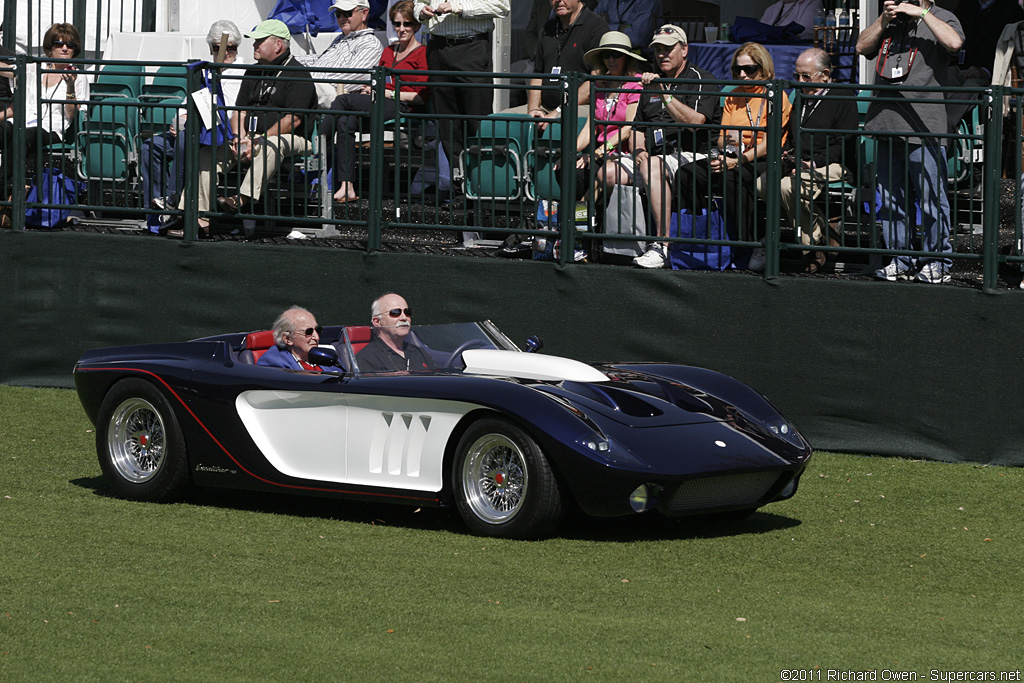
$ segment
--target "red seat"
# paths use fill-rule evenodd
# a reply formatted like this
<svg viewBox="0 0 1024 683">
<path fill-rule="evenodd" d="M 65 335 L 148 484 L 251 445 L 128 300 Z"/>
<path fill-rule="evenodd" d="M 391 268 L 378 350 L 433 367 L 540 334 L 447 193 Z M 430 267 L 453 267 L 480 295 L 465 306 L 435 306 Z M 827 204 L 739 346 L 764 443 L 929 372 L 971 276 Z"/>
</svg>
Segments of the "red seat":
<svg viewBox="0 0 1024 683">
<path fill-rule="evenodd" d="M 372 328 L 369 326 L 349 326 L 343 329 L 351 345 L 352 351 L 356 354 L 364 348 L 371 340 Z"/>
<path fill-rule="evenodd" d="M 245 338 L 243 350 L 240 355 L 243 362 L 252 364 L 256 364 L 262 355 L 268 350 L 275 345 L 273 334 L 271 330 L 249 333 Z"/>
</svg>

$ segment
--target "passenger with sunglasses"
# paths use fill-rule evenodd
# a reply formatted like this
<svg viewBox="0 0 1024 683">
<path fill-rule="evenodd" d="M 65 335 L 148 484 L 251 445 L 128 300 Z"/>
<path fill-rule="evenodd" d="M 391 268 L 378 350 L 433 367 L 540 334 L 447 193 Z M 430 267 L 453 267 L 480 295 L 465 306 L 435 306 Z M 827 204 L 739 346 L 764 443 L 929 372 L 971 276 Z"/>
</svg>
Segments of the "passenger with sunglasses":
<svg viewBox="0 0 1024 683">
<path fill-rule="evenodd" d="M 394 293 L 388 293 L 376 298 L 371 307 L 372 340 L 356 356 L 359 372 L 375 372 L 424 371 L 436 369 L 434 361 L 421 347 L 407 343 L 411 327 L 412 312 L 404 298 Z"/>
<path fill-rule="evenodd" d="M 308 362 L 309 351 L 318 345 L 322 329 L 311 312 L 299 306 L 293 306 L 282 313 L 274 323 L 272 329 L 275 345 L 266 351 L 256 363 L 260 366 L 297 370 L 322 371 L 321 367 Z"/>
<path fill-rule="evenodd" d="M 377 65 L 405 71 L 424 71 L 423 75 L 403 74 L 398 77 L 400 88 L 396 90 L 393 77 L 388 77 L 385 87 L 385 103 L 389 118 L 400 112 L 424 109 L 426 104 L 424 85 L 413 85 L 428 81 L 427 70 L 426 48 L 415 38 L 421 24 L 413 18 L 413 0 L 402 0 L 391 7 L 389 15 L 398 39 L 397 43 L 385 47 Z M 354 133 L 361 128 L 368 130 L 368 118 L 355 113 L 370 112 L 372 104 L 369 85 L 362 85 L 359 92 L 340 95 L 330 107 L 335 114 L 332 127 L 335 131 L 335 180 L 338 186 L 334 196 L 335 202 L 343 203 L 359 200 L 356 188 L 356 153 Z"/>
<path fill-rule="evenodd" d="M 37 147 L 72 139 L 78 110 L 89 98 L 88 82 L 74 64 L 56 61 L 52 63 L 27 65 L 25 84 L 17 84 L 25 89 L 26 99 L 24 127 L 10 120 L 3 120 L 0 151 L 12 150 L 15 135 L 25 135 L 27 158 L 34 161 Z M 78 30 L 70 23 L 57 23 L 50 26 L 44 34 L 43 51 L 48 58 L 56 60 L 69 60 L 80 56 L 82 44 Z M 4 185 L 9 187 L 12 168 L 10 154 L 3 154 L 3 171 Z"/>
<path fill-rule="evenodd" d="M 826 217 L 814 201 L 829 183 L 846 180 L 848 168 L 856 164 L 856 134 L 844 132 L 858 130 L 858 114 L 855 100 L 829 97 L 832 68 L 831 57 L 820 48 L 808 48 L 796 60 L 793 79 L 799 82 L 800 95 L 793 94 L 798 104 L 791 115 L 788 142 L 784 151 L 780 199 L 783 215 L 806 245 L 819 245 L 825 242 Z M 825 252 L 804 252 L 807 272 L 817 272 L 826 262 Z M 766 173 L 758 177 L 758 193 L 763 199 L 769 190 L 765 183 Z M 805 129 L 828 130 L 832 133 L 810 133 Z M 798 140 L 800 157 L 795 157 Z"/>
<path fill-rule="evenodd" d="M 369 82 L 369 73 L 353 73 L 352 69 L 370 69 L 378 63 L 383 49 L 382 43 L 367 24 L 370 11 L 369 0 L 336 0 L 330 8 L 341 32 L 320 55 L 296 55 L 296 60 L 306 66 L 335 70 L 331 72 L 315 72 L 311 74 L 318 83 L 318 90 L 331 90 L 329 94 L 320 93 L 320 107 L 329 108 L 333 97 L 344 92 L 358 92 L 361 86 L 358 81 Z"/>
<path fill-rule="evenodd" d="M 856 48 L 858 54 L 875 61 L 875 84 L 902 85 L 915 90 L 906 93 L 906 102 L 894 100 L 892 92 L 878 92 L 871 99 L 864 126 L 865 131 L 877 133 L 876 171 L 880 204 L 878 213 L 884 245 L 892 250 L 909 250 L 915 230 L 912 223 L 915 202 L 920 208 L 921 251 L 947 253 L 952 251 L 950 240 L 951 217 L 947 191 L 946 139 L 932 136 L 947 133 L 948 123 L 942 88 L 955 84 L 955 58 L 963 46 L 964 34 L 960 21 L 954 14 L 926 0 L 899 2 L 885 0 L 879 17 L 859 35 Z M 950 258 L 893 256 L 888 266 L 874 272 L 876 278 L 891 281 L 912 279 L 928 283 L 950 282 Z M 931 92 L 920 91 L 921 86 L 929 88 Z"/>
<path fill-rule="evenodd" d="M 717 148 L 723 153 L 710 156 L 709 163 L 693 164 L 679 170 L 679 208 L 697 212 L 709 208 L 711 197 L 720 196 L 725 198 L 723 213 L 726 221 L 739 227 L 739 238 L 747 242 L 757 239 L 755 228 L 756 214 L 756 179 L 767 169 L 763 160 L 768 154 L 767 128 L 769 108 L 765 86 L 752 83 L 775 79 L 774 63 L 767 49 L 759 43 L 749 42 L 739 46 L 732 59 L 732 75 L 740 82 L 725 99 Z M 781 116 L 784 144 L 787 137 L 791 107 L 789 97 L 783 91 Z M 763 246 L 753 249 L 748 268 L 756 271 L 763 270 L 766 255 Z"/>
</svg>

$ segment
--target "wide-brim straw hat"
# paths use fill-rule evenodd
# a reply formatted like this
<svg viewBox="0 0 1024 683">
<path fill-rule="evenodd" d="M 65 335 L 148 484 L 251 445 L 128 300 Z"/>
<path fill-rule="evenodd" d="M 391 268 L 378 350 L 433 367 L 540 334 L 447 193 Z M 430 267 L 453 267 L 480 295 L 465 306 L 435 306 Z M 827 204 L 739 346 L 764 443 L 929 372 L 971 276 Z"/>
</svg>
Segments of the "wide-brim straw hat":
<svg viewBox="0 0 1024 683">
<path fill-rule="evenodd" d="M 595 69 L 602 65 L 601 54 L 607 51 L 613 51 L 640 62 L 644 61 L 640 55 L 639 50 L 633 47 L 629 38 L 626 34 L 618 31 L 609 31 L 602 36 L 598 47 L 590 50 L 584 55 L 584 62 Z"/>
</svg>

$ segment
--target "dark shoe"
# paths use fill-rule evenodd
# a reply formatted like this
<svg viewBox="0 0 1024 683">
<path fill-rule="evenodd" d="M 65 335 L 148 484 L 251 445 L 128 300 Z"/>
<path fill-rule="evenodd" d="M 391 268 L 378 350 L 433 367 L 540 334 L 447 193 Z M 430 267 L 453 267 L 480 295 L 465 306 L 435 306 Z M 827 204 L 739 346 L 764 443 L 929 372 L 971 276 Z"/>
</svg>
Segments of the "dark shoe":
<svg viewBox="0 0 1024 683">
<path fill-rule="evenodd" d="M 246 200 L 239 195 L 236 195 L 228 197 L 219 197 L 217 201 L 218 205 L 223 212 L 233 215 L 244 209 L 247 203 Z"/>
</svg>

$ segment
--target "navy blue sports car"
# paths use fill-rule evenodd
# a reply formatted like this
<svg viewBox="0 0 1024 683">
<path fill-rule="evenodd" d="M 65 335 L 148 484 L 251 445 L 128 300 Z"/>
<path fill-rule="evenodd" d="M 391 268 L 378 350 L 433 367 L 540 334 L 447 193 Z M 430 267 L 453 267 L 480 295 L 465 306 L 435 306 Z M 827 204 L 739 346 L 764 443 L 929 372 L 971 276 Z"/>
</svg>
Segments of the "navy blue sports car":
<svg viewBox="0 0 1024 683">
<path fill-rule="evenodd" d="M 531 539 L 552 533 L 570 504 L 593 516 L 631 515 L 656 510 L 669 516 L 714 514 L 730 518 L 744 517 L 765 504 L 793 497 L 811 452 L 810 446 L 763 396 L 738 381 L 704 368 L 654 363 L 588 363 L 522 351 L 490 322 L 415 327 L 408 340 L 433 358 L 437 368 L 426 372 L 360 373 L 356 355 L 371 339 L 368 326 L 326 327 L 310 356 L 325 372 L 289 370 L 255 365 L 258 356 L 273 344 L 271 332 L 236 333 L 183 342 L 98 349 L 84 353 L 73 373 L 80 400 L 96 429 L 98 457 L 105 476 L 120 495 L 140 501 L 175 501 L 193 486 L 257 489 L 433 506 L 455 505 L 472 532 L 490 536 Z"/>
</svg>

